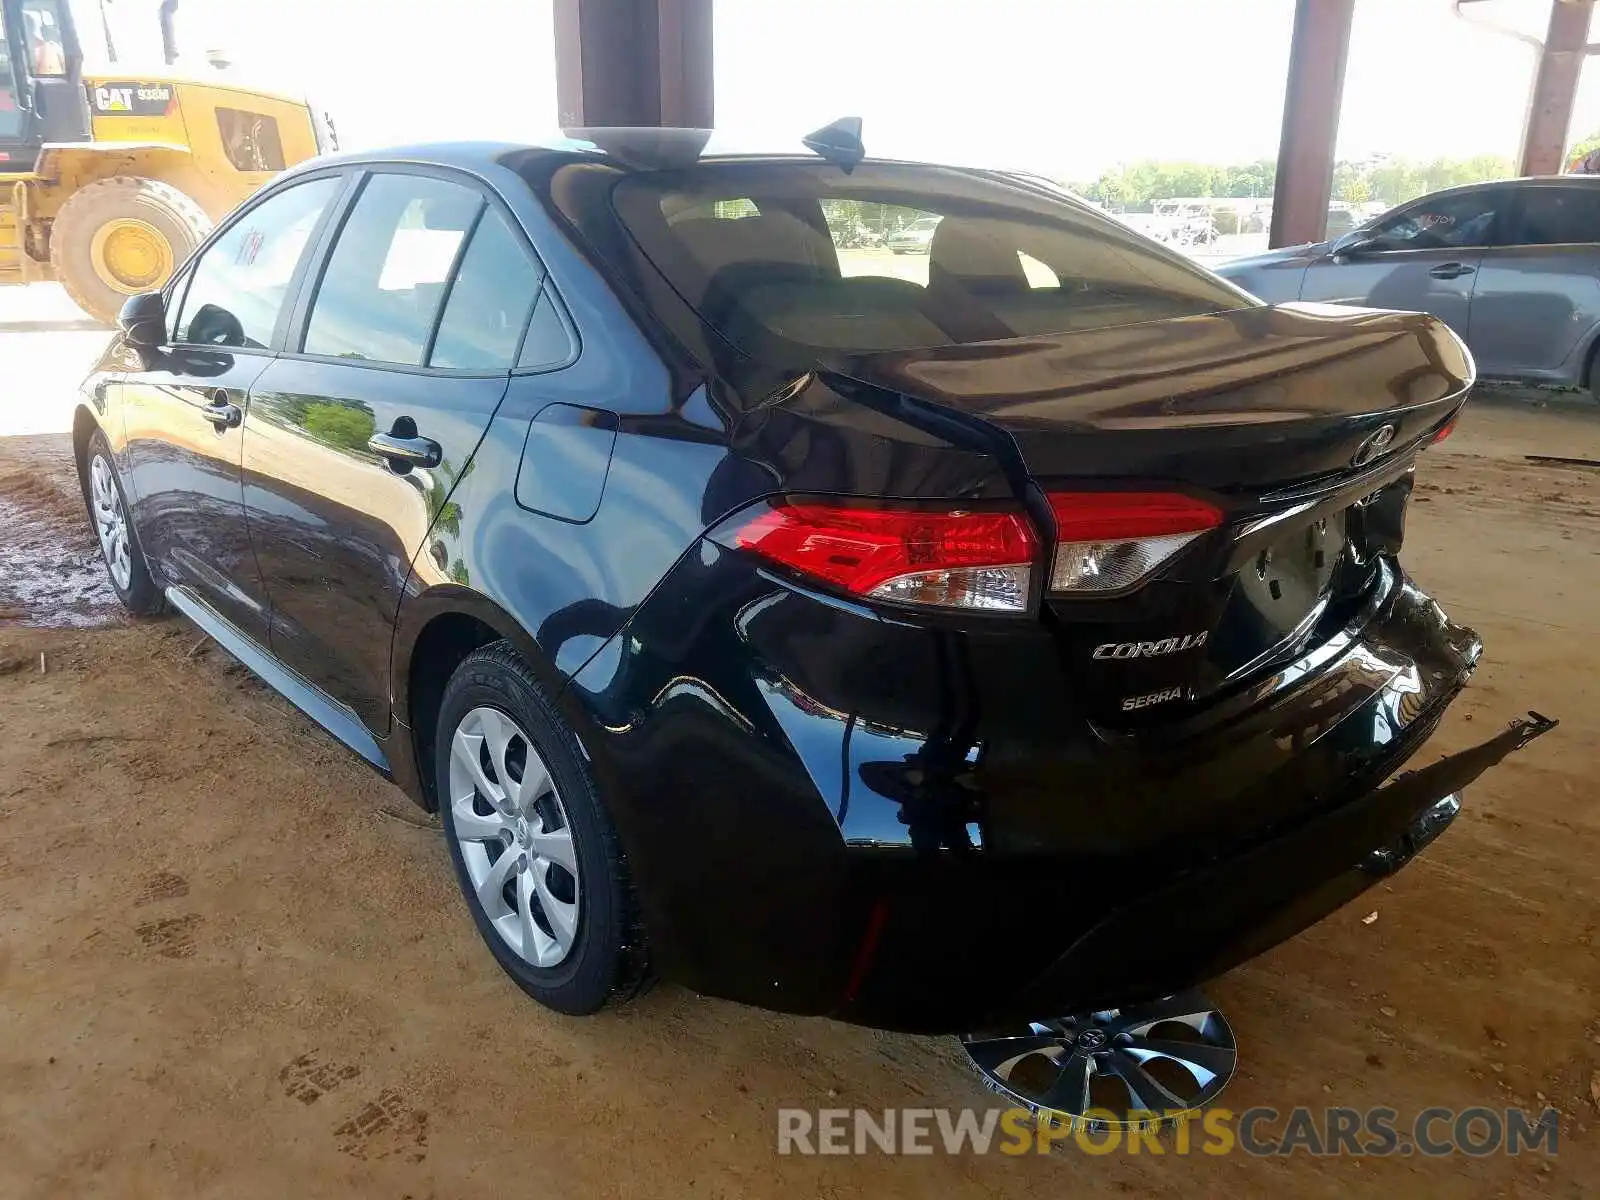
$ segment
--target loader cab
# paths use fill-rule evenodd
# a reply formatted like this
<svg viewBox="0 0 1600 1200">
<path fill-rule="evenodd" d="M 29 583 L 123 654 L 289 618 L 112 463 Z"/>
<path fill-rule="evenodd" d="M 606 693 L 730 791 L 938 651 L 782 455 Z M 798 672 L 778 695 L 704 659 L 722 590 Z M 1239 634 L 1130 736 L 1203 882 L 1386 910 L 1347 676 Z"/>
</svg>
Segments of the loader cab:
<svg viewBox="0 0 1600 1200">
<path fill-rule="evenodd" d="M 0 0 L 0 174 L 32 173 L 44 143 L 88 141 L 90 132 L 89 115 L 82 77 L 82 53 L 67 0 Z"/>
</svg>

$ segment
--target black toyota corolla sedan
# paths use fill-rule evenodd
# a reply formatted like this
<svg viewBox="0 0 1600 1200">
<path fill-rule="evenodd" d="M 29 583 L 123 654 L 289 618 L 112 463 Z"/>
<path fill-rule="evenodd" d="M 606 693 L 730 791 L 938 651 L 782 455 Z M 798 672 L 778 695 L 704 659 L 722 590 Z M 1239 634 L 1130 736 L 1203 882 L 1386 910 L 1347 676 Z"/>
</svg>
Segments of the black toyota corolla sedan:
<svg viewBox="0 0 1600 1200">
<path fill-rule="evenodd" d="M 1397 777 L 1474 669 L 1481 643 L 1409 580 L 1398 561 L 1416 458 L 1452 427 L 1474 375 L 1470 358 L 1446 327 L 1423 315 L 1264 304 L 1049 186 L 1004 173 L 864 159 L 823 138 L 816 153 L 718 154 L 704 133 L 612 130 L 541 146 L 445 145 L 318 160 L 282 175 L 223 224 L 163 292 L 130 299 L 119 336 L 85 387 L 75 435 L 85 494 L 118 593 L 135 613 L 176 608 L 441 820 L 471 917 L 502 968 L 543 1004 L 583 1014 L 649 976 L 766 1007 L 931 1033 L 1125 1005 L 1175 993 L 1294 934 L 1399 866 L 1451 819 L 1465 784 L 1548 725 L 1535 717 L 1474 750 Z M 926 256 L 861 246 L 858 229 L 933 225 Z"/>
</svg>

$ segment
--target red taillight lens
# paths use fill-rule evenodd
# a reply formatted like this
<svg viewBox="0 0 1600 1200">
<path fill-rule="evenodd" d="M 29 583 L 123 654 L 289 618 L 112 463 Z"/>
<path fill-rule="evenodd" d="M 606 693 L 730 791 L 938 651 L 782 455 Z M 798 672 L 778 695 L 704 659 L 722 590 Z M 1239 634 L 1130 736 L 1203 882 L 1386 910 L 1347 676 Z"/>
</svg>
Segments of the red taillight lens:
<svg viewBox="0 0 1600 1200">
<path fill-rule="evenodd" d="M 1178 493 L 1052 493 L 1047 497 L 1056 520 L 1058 540 L 1049 585 L 1052 592 L 1093 593 L 1119 590 L 1135 585 L 1197 537 L 1221 524 L 1223 513 L 1215 505 Z"/>
<path fill-rule="evenodd" d="M 1459 412 L 1452 416 L 1446 423 L 1437 430 L 1430 441 L 1430 445 L 1439 443 L 1449 437 L 1453 430 L 1459 417 Z"/>
<path fill-rule="evenodd" d="M 901 510 L 779 500 L 735 530 L 733 545 L 857 595 L 914 604 L 1019 612 L 1027 609 L 1031 567 L 1040 543 L 1026 517 L 1021 512 L 985 512 Z"/>
</svg>

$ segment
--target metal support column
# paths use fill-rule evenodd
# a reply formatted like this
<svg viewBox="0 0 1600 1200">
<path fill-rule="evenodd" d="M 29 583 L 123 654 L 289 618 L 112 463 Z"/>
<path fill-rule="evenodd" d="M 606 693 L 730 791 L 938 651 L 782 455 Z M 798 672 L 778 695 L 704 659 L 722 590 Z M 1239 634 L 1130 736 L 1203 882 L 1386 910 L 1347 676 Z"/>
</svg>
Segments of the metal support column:
<svg viewBox="0 0 1600 1200">
<path fill-rule="evenodd" d="M 1593 8 L 1592 0 L 1555 0 L 1552 5 L 1547 35 L 1543 43 L 1530 95 L 1520 154 L 1519 174 L 1525 175 L 1548 175 L 1561 173 L 1575 98 L 1586 54 Z"/>
<path fill-rule="evenodd" d="M 1276 176 L 1269 244 L 1274 247 L 1320 240 L 1324 233 L 1331 194 L 1334 158 L 1348 46 L 1355 0 L 1297 0 Z"/>
<path fill-rule="evenodd" d="M 559 120 L 563 127 L 630 126 L 709 128 L 713 119 L 712 0 L 555 0 L 554 13 Z"/>
</svg>

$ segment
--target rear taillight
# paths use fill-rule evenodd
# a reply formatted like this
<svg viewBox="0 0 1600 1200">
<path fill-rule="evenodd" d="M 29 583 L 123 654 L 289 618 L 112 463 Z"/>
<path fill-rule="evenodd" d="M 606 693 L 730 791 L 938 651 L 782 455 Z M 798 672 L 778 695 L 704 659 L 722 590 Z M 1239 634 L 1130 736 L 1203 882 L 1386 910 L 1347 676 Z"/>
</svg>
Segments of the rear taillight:
<svg viewBox="0 0 1600 1200">
<path fill-rule="evenodd" d="M 857 596 L 923 606 L 1022 613 L 1028 606 L 1032 565 L 1038 556 L 1039 538 L 1022 512 L 932 511 L 866 507 L 861 505 L 779 500 L 770 502 L 758 515 L 736 526 L 728 540 L 736 547 Z"/>
<path fill-rule="evenodd" d="M 1453 431 L 1459 416 L 1459 411 L 1453 415 L 1433 435 L 1430 444 L 1436 444 L 1448 438 Z"/>
<path fill-rule="evenodd" d="M 1049 584 L 1050 591 L 1084 594 L 1122 590 L 1138 583 L 1200 535 L 1220 525 L 1222 512 L 1209 503 L 1177 493 L 1050 493 L 1048 499 L 1057 524 L 1057 542 Z"/>
</svg>

